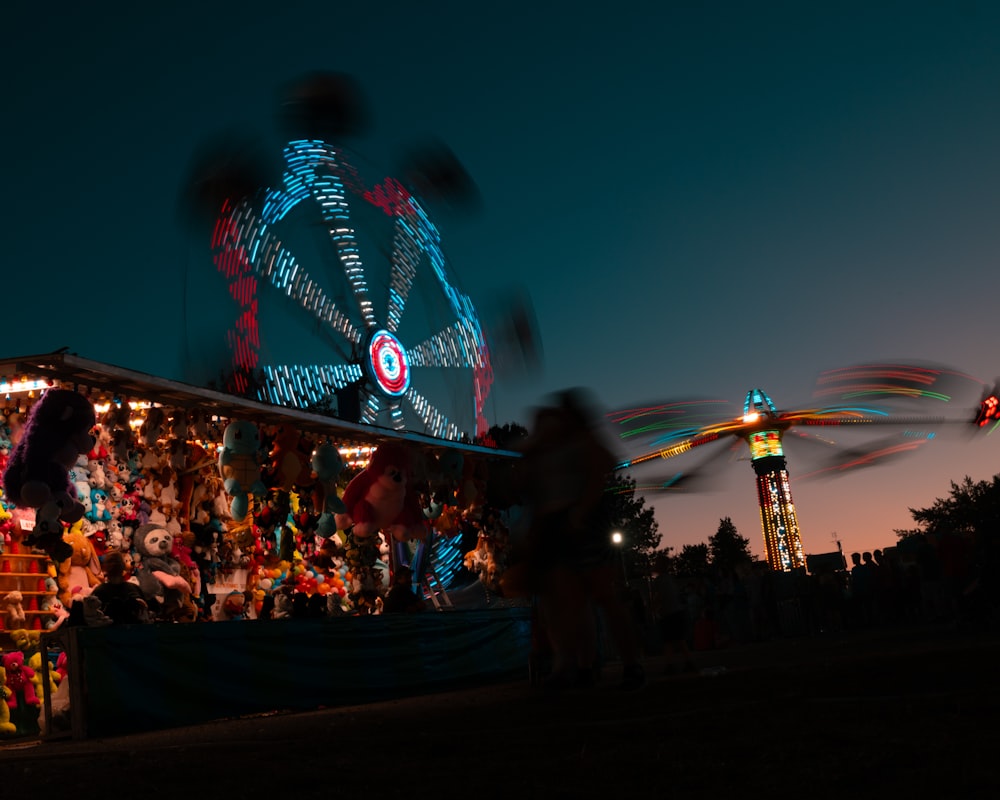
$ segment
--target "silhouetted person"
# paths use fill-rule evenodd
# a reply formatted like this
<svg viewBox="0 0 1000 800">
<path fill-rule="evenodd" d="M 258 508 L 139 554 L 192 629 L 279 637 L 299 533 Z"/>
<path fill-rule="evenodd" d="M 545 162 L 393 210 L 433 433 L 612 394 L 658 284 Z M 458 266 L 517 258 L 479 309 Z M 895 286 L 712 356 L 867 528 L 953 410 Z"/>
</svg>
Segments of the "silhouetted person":
<svg viewBox="0 0 1000 800">
<path fill-rule="evenodd" d="M 275 606 L 275 599 L 273 595 L 269 594 L 263 597 L 261 604 L 261 609 L 257 616 L 257 619 L 263 621 L 268 621 L 272 620 Z"/>
<path fill-rule="evenodd" d="M 425 601 L 414 593 L 412 585 L 412 572 L 409 567 L 401 566 L 393 573 L 393 583 L 383 601 L 383 613 L 416 613 L 425 610 Z"/>
<path fill-rule="evenodd" d="M 861 553 L 855 552 L 851 554 L 852 563 L 851 576 L 851 602 L 853 621 L 857 627 L 867 627 L 872 623 L 875 587 L 874 583 L 875 577 L 872 568 L 862 557 Z M 865 553 L 865 554 L 871 562 L 871 553 Z"/>
<path fill-rule="evenodd" d="M 292 597 L 292 604 L 291 615 L 293 619 L 306 619 L 310 617 L 309 604 L 309 595 L 303 592 L 295 592 Z"/>
<path fill-rule="evenodd" d="M 531 542 L 532 573 L 553 654 L 553 671 L 546 686 L 556 689 L 589 684 L 593 679 L 593 669 L 598 657 L 594 608 L 601 609 L 623 664 L 622 689 L 638 689 L 645 681 L 639 658 L 639 643 L 628 611 L 616 589 L 615 576 L 618 568 L 611 542 L 611 518 L 605 491 L 615 460 L 595 432 L 592 416 L 578 391 L 562 392 L 556 404 L 537 410 L 533 430 L 522 446 L 525 491 L 529 492 L 532 509 Z"/>
<path fill-rule="evenodd" d="M 695 667 L 686 638 L 687 624 L 686 607 L 680 593 L 680 588 L 670 569 L 668 558 L 660 554 L 654 563 L 655 577 L 652 584 L 653 606 L 657 619 L 657 624 L 667 659 L 666 672 L 672 674 L 681 671 L 694 671 Z"/>
<path fill-rule="evenodd" d="M 112 550 L 105 555 L 102 561 L 102 566 L 105 582 L 95 587 L 91 594 L 99 600 L 104 614 L 112 620 L 113 625 L 147 623 L 151 621 L 148 606 L 138 585 L 128 582 L 124 556 L 118 551 Z"/>
<path fill-rule="evenodd" d="M 308 596 L 307 609 L 308 618 L 319 619 L 327 617 L 327 604 L 325 596 L 317 592 Z"/>
<path fill-rule="evenodd" d="M 895 560 L 886 555 L 881 549 L 875 549 L 873 553 L 875 581 L 875 609 L 876 619 L 882 624 L 893 624 L 899 621 L 901 610 L 901 577 Z"/>
</svg>

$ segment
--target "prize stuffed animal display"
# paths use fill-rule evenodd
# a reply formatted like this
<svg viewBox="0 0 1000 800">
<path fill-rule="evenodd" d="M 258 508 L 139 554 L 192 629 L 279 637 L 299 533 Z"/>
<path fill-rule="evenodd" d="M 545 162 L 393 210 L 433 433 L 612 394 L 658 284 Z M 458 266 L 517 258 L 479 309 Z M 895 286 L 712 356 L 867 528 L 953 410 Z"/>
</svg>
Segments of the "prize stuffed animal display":
<svg viewBox="0 0 1000 800">
<path fill-rule="evenodd" d="M 300 449 L 304 438 L 296 428 L 286 423 L 276 427 L 272 449 L 269 455 L 271 477 L 276 487 L 288 491 L 306 486 L 310 483 L 311 473 L 307 454 L 303 455 Z"/>
<path fill-rule="evenodd" d="M 57 565 L 58 599 L 67 607 L 71 606 L 73 595 L 82 592 L 88 592 L 103 582 L 103 574 L 98 555 L 91 539 L 78 526 L 74 526 L 62 536 L 71 549 L 70 557 Z"/>
<path fill-rule="evenodd" d="M 137 529 L 134 536 L 134 547 L 140 558 L 136 571 L 139 587 L 151 609 L 155 610 L 160 618 L 169 619 L 187 615 L 187 610 L 191 602 L 192 587 L 181 575 L 181 563 L 172 554 L 174 536 L 170 531 L 154 523 L 146 523 Z"/>
<path fill-rule="evenodd" d="M 337 491 L 337 479 L 344 466 L 338 449 L 335 445 L 324 443 L 316 448 L 312 455 L 311 466 L 317 480 L 313 495 L 314 509 L 321 512 L 317 525 L 317 534 L 327 539 L 337 531 L 336 516 L 345 514 L 346 508 Z"/>
<path fill-rule="evenodd" d="M 23 594 L 18 590 L 12 590 L 6 594 L 0 602 L 0 608 L 4 608 L 4 624 L 8 630 L 14 630 L 26 627 L 26 616 L 23 605 Z"/>
<path fill-rule="evenodd" d="M 77 392 L 65 389 L 49 388 L 32 408 L 19 440 L 11 453 L 3 479 L 7 499 L 19 507 L 36 509 L 35 527 L 25 540 L 28 545 L 42 548 L 57 564 L 71 555 L 71 547 L 62 540 L 63 523 L 71 524 L 81 519 L 86 508 L 78 501 L 76 487 L 68 474 L 81 454 L 87 454 L 96 442 L 90 431 L 96 424 L 96 417 L 92 403 Z"/>
<path fill-rule="evenodd" d="M 16 733 L 17 729 L 10 719 L 10 713 L 7 700 L 11 697 L 13 693 L 6 685 L 6 672 L 4 667 L 0 666 L 0 735 Z"/>
<path fill-rule="evenodd" d="M 246 421 L 233 421 L 227 425 L 223 437 L 223 448 L 219 456 L 219 471 L 224 483 L 224 489 L 231 499 L 230 506 L 230 513 L 234 521 L 241 522 L 245 520 L 249 512 L 249 495 L 265 496 L 268 490 L 261 480 L 258 454 L 260 447 L 259 431 L 253 423 Z"/>
<path fill-rule="evenodd" d="M 419 499 L 419 494 L 411 485 L 411 464 L 408 451 L 400 443 L 381 444 L 375 451 L 367 467 L 349 482 L 342 500 L 347 513 L 335 515 L 337 527 L 345 531 L 353 525 L 353 537 L 362 540 L 372 538 L 381 530 L 387 530 L 395 540 L 425 539 L 428 533 Z"/>
<path fill-rule="evenodd" d="M 18 708 L 22 698 L 26 705 L 38 706 L 40 701 L 35 692 L 33 680 L 35 671 L 25 663 L 24 653 L 20 650 L 2 653 L 2 666 L 6 672 L 6 685 L 11 693 L 7 700 L 8 708 L 13 709 Z"/>
</svg>

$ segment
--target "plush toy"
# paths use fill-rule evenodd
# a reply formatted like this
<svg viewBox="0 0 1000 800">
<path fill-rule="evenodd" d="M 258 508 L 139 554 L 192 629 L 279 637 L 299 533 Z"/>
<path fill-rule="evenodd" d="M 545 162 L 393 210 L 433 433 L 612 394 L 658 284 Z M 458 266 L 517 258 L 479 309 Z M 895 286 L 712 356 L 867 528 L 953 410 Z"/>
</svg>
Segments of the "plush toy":
<svg viewBox="0 0 1000 800">
<path fill-rule="evenodd" d="M 292 616 L 292 598 L 290 594 L 286 592 L 280 591 L 274 594 L 274 608 L 272 615 L 272 619 L 290 619 Z"/>
<path fill-rule="evenodd" d="M 9 710 L 18 708 L 22 698 L 26 705 L 39 706 L 39 699 L 35 692 L 33 680 L 35 671 L 25 663 L 25 655 L 20 650 L 2 653 L 2 665 L 6 673 L 6 685 L 11 693 L 7 700 Z"/>
<path fill-rule="evenodd" d="M 44 677 L 42 669 L 42 651 L 37 651 L 29 657 L 28 664 L 34 673 L 32 680 L 36 697 L 44 698 L 46 691 L 43 681 Z M 48 670 L 48 687 L 47 692 L 50 697 L 55 694 L 58 688 L 58 674 L 52 666 Z"/>
<path fill-rule="evenodd" d="M 113 624 L 113 620 L 105 614 L 100 598 L 92 594 L 88 594 L 82 598 L 83 612 L 83 617 L 85 625 L 92 627 L 105 627 Z"/>
<path fill-rule="evenodd" d="M 111 404 L 102 421 L 105 429 L 110 433 L 110 450 L 116 462 L 127 462 L 132 444 L 132 435 L 130 423 L 131 415 L 131 408 L 128 402 L 121 401 Z"/>
<path fill-rule="evenodd" d="M 222 614 L 225 619 L 232 621 L 244 620 L 246 614 L 245 606 L 246 600 L 244 593 L 239 591 L 233 590 L 226 595 L 222 602 L 221 607 Z"/>
<path fill-rule="evenodd" d="M 426 538 L 428 530 L 425 524 L 418 493 L 410 485 L 410 455 L 402 444 L 388 443 L 378 446 L 367 467 L 350 481 L 342 499 L 347 513 L 335 515 L 337 527 L 344 530 L 353 525 L 353 536 L 360 540 L 369 539 L 385 528 L 397 541 Z"/>
<path fill-rule="evenodd" d="M 231 499 L 230 506 L 230 513 L 234 521 L 241 522 L 245 520 L 249 511 L 249 495 L 264 496 L 268 490 L 261 480 L 258 453 L 260 446 L 259 431 L 253 423 L 246 421 L 233 421 L 227 425 L 223 437 L 223 448 L 219 457 L 219 470 L 224 482 L 224 489 Z"/>
<path fill-rule="evenodd" d="M 106 490 L 102 488 L 93 488 L 90 492 L 91 503 L 89 513 L 85 515 L 87 519 L 93 522 L 108 522 L 111 518 L 111 512 L 108 506 L 108 494 Z"/>
<path fill-rule="evenodd" d="M 288 424 L 280 424 L 275 430 L 274 438 L 270 454 L 270 471 L 275 487 L 288 491 L 309 484 L 311 475 L 308 457 L 304 457 L 300 449 L 300 443 L 303 437 L 296 428 Z"/>
<path fill-rule="evenodd" d="M 89 483 L 92 488 L 102 489 L 106 489 L 109 483 L 105 467 L 104 461 L 97 459 L 89 459 L 87 463 L 87 468 L 89 475 Z"/>
<path fill-rule="evenodd" d="M 73 523 L 84 515 L 84 507 L 77 499 L 76 487 L 69 477 L 69 471 L 76 463 L 79 455 L 88 453 L 96 441 L 90 432 L 96 423 L 96 417 L 92 403 L 76 391 L 52 388 L 47 390 L 32 408 L 19 441 L 12 452 L 3 478 L 7 498 L 19 507 L 36 509 L 36 521 L 34 529 L 26 539 L 27 544 L 41 548 L 57 563 L 68 557 L 68 546 L 62 541 L 63 523 Z"/>
<path fill-rule="evenodd" d="M 13 630 L 26 627 L 26 615 L 23 606 L 23 596 L 21 592 L 17 590 L 12 590 L 6 594 L 0 602 L 0 607 L 5 608 L 4 617 L 4 624 L 8 630 Z"/>
<path fill-rule="evenodd" d="M 25 653 L 32 651 L 38 648 L 40 644 L 42 631 L 38 630 L 29 630 L 23 628 L 9 631 L 8 634 L 15 648 Z"/>
<path fill-rule="evenodd" d="M 346 507 L 337 492 L 337 479 L 344 467 L 338 448 L 333 444 L 325 443 L 318 446 L 312 454 L 311 465 L 316 478 L 316 483 L 313 494 L 314 509 L 321 512 L 317 525 L 317 535 L 328 538 L 337 531 L 336 516 L 346 514 Z"/>
<path fill-rule="evenodd" d="M 192 587 L 181 575 L 181 564 L 172 554 L 174 537 L 170 531 L 159 525 L 149 523 L 139 526 L 134 535 L 134 547 L 140 558 L 136 571 L 139 586 L 149 606 L 164 618 L 171 619 L 185 611 L 190 603 Z"/>
<path fill-rule="evenodd" d="M 148 448 L 155 448 L 159 439 L 165 434 L 166 414 L 163 408 L 154 406 L 148 409 L 146 416 L 139 429 L 139 433 L 143 444 Z"/>
<path fill-rule="evenodd" d="M 103 576 L 98 554 L 89 537 L 84 532 L 82 526 L 76 524 L 64 534 L 63 538 L 70 548 L 70 556 L 56 565 L 59 600 L 68 608 L 71 604 L 73 595 L 83 590 L 90 590 L 102 582 Z"/>
<path fill-rule="evenodd" d="M 471 572 L 479 576 L 483 584 L 494 590 L 498 590 L 499 566 L 497 562 L 494 545 L 490 537 L 481 532 L 478 537 L 476 548 L 466 553 L 463 560 L 465 567 Z"/>
<path fill-rule="evenodd" d="M 6 681 L 6 672 L 4 667 L 0 666 L 0 735 L 16 733 L 17 728 L 10 720 L 10 713 L 8 704 L 8 700 L 13 694 Z"/>
</svg>

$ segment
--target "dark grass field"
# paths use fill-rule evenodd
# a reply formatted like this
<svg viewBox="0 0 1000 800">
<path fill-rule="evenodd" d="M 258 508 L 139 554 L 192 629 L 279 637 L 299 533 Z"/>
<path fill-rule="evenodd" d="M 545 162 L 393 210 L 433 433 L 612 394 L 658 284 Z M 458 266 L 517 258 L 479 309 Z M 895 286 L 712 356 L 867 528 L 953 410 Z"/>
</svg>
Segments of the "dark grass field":
<svg viewBox="0 0 1000 800">
<path fill-rule="evenodd" d="M 380 703 L 294 714 L 274 714 L 118 738 L 90 740 L 9 741 L 0 746 L 0 782 L 4 797 L 43 796 L 198 797 L 255 798 L 290 794 L 297 797 L 473 797 L 528 798 L 670 796 L 681 798 L 776 797 L 815 798 L 973 798 L 998 796 L 1000 769 L 1000 639 L 995 630 L 940 627 L 898 629 L 783 640 L 698 653 L 699 673 L 666 676 L 662 656 L 647 657 L 648 685 L 636 693 L 617 690 L 618 665 L 610 662 L 597 688 L 549 697 L 522 681 Z"/>
</svg>

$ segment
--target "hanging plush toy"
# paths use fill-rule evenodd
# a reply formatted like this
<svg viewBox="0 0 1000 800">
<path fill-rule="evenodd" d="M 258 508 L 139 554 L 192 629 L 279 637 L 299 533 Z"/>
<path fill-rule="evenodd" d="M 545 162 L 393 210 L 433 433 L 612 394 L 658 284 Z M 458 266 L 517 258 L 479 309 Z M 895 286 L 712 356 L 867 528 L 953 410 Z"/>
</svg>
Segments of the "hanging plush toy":
<svg viewBox="0 0 1000 800">
<path fill-rule="evenodd" d="M 317 534 L 327 539 L 338 530 L 336 516 L 345 514 L 346 508 L 337 491 L 337 479 L 344 466 L 338 449 L 335 445 L 324 443 L 316 448 L 312 455 L 311 464 L 317 480 L 313 496 L 314 509 L 321 512 L 317 525 Z"/>
<path fill-rule="evenodd" d="M 161 526 L 149 523 L 139 527 L 134 534 L 134 547 L 140 558 L 136 571 L 139 587 L 151 609 L 162 619 L 174 620 L 181 616 L 187 617 L 187 610 L 191 603 L 192 586 L 182 577 L 181 563 L 173 554 L 173 534 Z"/>
<path fill-rule="evenodd" d="M 249 511 L 249 495 L 265 496 L 268 490 L 261 480 L 258 456 L 260 445 L 259 433 L 257 427 L 249 421 L 233 421 L 228 424 L 224 432 L 222 450 L 219 457 L 219 470 L 224 482 L 224 489 L 231 499 L 230 513 L 234 521 L 241 522 L 245 520 Z"/>
<path fill-rule="evenodd" d="M 81 454 L 87 454 L 96 442 L 90 432 L 97 422 L 91 401 L 74 391 L 54 388 L 47 390 L 32 408 L 20 439 L 11 454 L 3 479 L 7 499 L 19 507 L 36 509 L 35 527 L 25 541 L 29 545 L 41 548 L 57 563 L 71 556 L 71 548 L 62 539 L 64 522 L 70 524 L 82 518 L 85 508 L 77 499 L 77 489 L 68 474 Z"/>
<path fill-rule="evenodd" d="M 307 485 L 310 481 L 309 457 L 301 452 L 302 435 L 295 427 L 286 423 L 278 426 L 275 430 L 273 444 L 269 453 L 271 478 L 275 487 L 288 491 Z"/>
<path fill-rule="evenodd" d="M 428 532 L 416 489 L 411 486 L 410 460 L 408 451 L 400 444 L 390 443 L 381 445 L 376 449 L 368 466 L 350 481 L 342 498 L 347 513 L 335 515 L 338 528 L 345 530 L 353 525 L 353 536 L 358 539 L 367 539 L 386 529 L 397 541 L 426 538 Z"/>
</svg>

